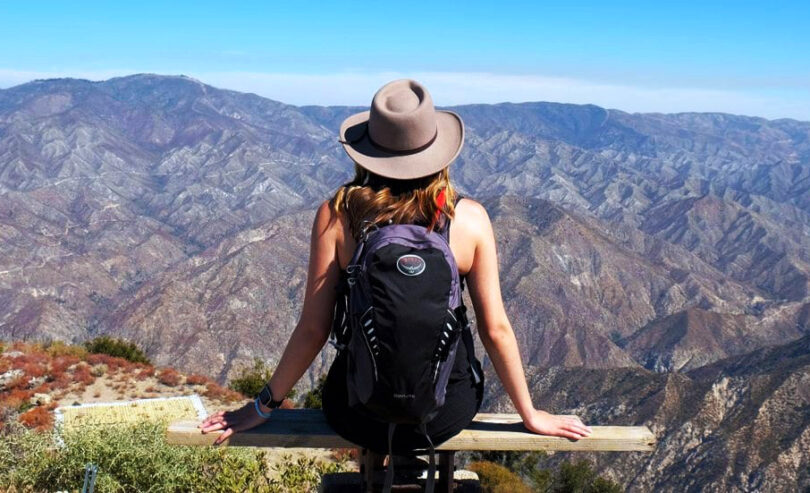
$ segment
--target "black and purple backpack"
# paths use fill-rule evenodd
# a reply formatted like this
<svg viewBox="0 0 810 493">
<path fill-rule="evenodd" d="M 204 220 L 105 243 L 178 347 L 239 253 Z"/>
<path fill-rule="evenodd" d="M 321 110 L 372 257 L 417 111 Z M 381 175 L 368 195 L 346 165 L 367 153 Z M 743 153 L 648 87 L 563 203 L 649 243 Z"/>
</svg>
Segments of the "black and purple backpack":
<svg viewBox="0 0 810 493">
<path fill-rule="evenodd" d="M 463 339 L 476 383 L 480 381 L 480 367 L 474 355 L 473 341 L 462 298 L 463 282 L 449 246 L 449 221 L 445 220 L 440 230 L 429 231 L 426 226 L 410 224 L 365 225 L 348 268 L 342 297 L 338 302 L 332 338 L 338 350 L 347 352 L 347 385 L 349 406 L 370 417 L 389 423 L 389 453 L 396 424 L 418 424 L 431 446 L 428 491 L 432 489 L 434 462 L 432 446 L 424 425 L 437 414 L 445 399 L 445 392 L 459 342 Z M 389 466 L 385 489 L 390 490 L 393 468 Z"/>
</svg>

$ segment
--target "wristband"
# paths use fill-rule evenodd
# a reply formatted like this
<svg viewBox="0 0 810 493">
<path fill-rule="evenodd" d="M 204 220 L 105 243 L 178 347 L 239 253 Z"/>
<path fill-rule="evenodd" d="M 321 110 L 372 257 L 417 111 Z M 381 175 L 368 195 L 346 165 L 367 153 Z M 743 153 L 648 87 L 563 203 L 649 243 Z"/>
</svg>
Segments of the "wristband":
<svg viewBox="0 0 810 493">
<path fill-rule="evenodd" d="M 275 400 L 271 389 L 268 383 L 262 389 L 258 396 L 259 402 L 270 409 L 274 409 L 278 407 L 282 404 L 283 399 L 279 400 Z"/>
<path fill-rule="evenodd" d="M 256 411 L 259 416 L 265 419 L 269 419 L 271 417 L 271 413 L 264 413 L 260 408 L 259 404 L 259 400 L 257 397 L 254 401 L 254 406 Z"/>
</svg>

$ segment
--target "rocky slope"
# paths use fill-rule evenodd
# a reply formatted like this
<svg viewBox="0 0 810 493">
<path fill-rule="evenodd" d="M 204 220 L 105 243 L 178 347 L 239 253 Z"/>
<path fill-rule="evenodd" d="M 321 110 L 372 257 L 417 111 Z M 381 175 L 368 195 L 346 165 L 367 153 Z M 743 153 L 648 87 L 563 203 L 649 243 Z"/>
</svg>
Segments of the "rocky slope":
<svg viewBox="0 0 810 493">
<path fill-rule="evenodd" d="M 276 360 L 282 341 L 297 320 L 312 208 L 350 175 L 351 166 L 336 143 L 335 131 L 342 118 L 360 108 L 294 107 L 252 95 L 218 89 L 185 77 L 138 75 L 97 82 L 68 79 L 37 81 L 0 92 L 0 299 L 6 308 L 0 317 L 0 335 L 12 338 L 53 338 L 76 341 L 104 331 L 128 336 L 147 347 L 154 360 L 168 364 L 182 348 L 182 366 L 224 379 L 234 363 L 257 355 Z M 715 114 L 633 115 L 592 106 L 528 103 L 456 106 L 467 125 L 466 144 L 452 174 L 463 192 L 484 202 L 495 222 L 500 249 L 504 292 L 527 360 L 535 364 L 604 368 L 641 365 L 661 371 L 686 369 L 806 333 L 810 268 L 810 123 Z"/>
<path fill-rule="evenodd" d="M 659 444 L 653 453 L 582 454 L 597 465 L 598 471 L 625 486 L 628 491 L 690 491 L 804 491 L 810 487 L 810 335 L 786 344 L 766 347 L 745 354 L 723 359 L 688 372 L 658 373 L 638 368 L 591 369 L 555 367 L 550 368 L 532 367 L 529 372 L 534 401 L 553 413 L 577 413 L 585 422 L 606 425 L 646 425 L 655 433 Z M 491 409 L 506 410 L 510 406 L 491 377 L 490 396 L 496 396 L 488 405 Z M 569 457 L 562 452 L 551 457 L 550 465 Z"/>
<path fill-rule="evenodd" d="M 183 374 L 170 367 L 156 367 L 146 362 L 132 362 L 124 358 L 88 352 L 83 347 L 59 343 L 45 344 L 0 341 L 0 430 L 7 423 L 18 421 L 30 427 L 49 430 L 54 423 L 53 409 L 60 406 L 71 406 L 77 403 L 127 401 L 144 398 L 169 397 L 197 394 L 208 413 L 239 407 L 248 399 L 242 394 L 221 386 L 209 378 L 198 374 Z M 285 406 L 293 403 L 286 401 Z"/>
</svg>

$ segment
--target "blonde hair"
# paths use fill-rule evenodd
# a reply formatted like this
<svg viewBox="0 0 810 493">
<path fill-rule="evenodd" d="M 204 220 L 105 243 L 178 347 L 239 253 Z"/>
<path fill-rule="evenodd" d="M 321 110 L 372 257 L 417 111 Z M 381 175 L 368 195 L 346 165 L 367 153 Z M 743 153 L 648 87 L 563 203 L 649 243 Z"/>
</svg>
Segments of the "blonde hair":
<svg viewBox="0 0 810 493">
<path fill-rule="evenodd" d="M 353 180 L 341 186 L 330 200 L 330 206 L 336 213 L 345 215 L 354 238 L 358 240 L 365 220 L 375 224 L 394 223 L 402 224 L 407 223 L 424 224 L 432 231 L 438 224 L 439 209 L 449 219 L 454 218 L 454 206 L 456 194 L 449 177 L 449 166 L 429 176 L 407 180 L 398 180 L 386 178 L 371 172 L 355 163 L 355 176 Z M 436 199 L 443 188 L 445 196 L 444 205 L 440 208 Z"/>
</svg>

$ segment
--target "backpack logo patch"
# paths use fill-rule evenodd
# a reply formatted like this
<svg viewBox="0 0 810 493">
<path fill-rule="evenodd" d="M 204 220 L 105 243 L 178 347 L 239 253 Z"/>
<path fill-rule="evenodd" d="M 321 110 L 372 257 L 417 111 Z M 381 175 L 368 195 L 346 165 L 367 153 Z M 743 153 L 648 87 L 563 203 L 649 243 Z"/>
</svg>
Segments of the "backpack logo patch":
<svg viewBox="0 0 810 493">
<path fill-rule="evenodd" d="M 401 273 L 407 276 L 417 276 L 423 273 L 426 267 L 426 263 L 425 260 L 417 255 L 411 254 L 401 255 L 397 260 L 396 267 Z"/>
</svg>

